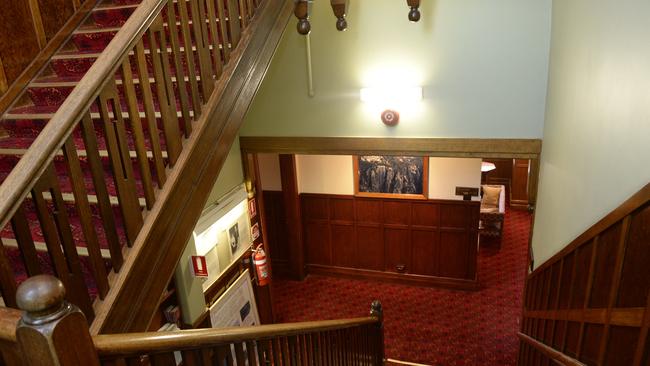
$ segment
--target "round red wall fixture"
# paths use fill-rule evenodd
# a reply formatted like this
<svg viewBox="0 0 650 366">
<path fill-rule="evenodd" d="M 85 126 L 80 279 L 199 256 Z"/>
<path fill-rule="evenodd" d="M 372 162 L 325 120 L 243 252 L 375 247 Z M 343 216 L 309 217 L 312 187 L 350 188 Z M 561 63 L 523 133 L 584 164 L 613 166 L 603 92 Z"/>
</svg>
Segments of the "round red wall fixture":
<svg viewBox="0 0 650 366">
<path fill-rule="evenodd" d="M 398 124 L 399 120 L 399 114 L 397 111 L 393 110 L 386 110 L 382 112 L 381 116 L 382 122 L 388 126 L 394 126 Z"/>
</svg>

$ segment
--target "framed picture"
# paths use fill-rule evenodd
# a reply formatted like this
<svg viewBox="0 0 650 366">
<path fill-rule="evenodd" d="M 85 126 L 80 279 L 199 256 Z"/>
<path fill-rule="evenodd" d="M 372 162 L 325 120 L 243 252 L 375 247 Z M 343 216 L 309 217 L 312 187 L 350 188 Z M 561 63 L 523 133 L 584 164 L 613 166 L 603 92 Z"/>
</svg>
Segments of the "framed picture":
<svg viewBox="0 0 650 366">
<path fill-rule="evenodd" d="M 228 234 L 231 252 L 234 255 L 238 250 L 240 242 L 239 226 L 237 222 L 228 230 Z"/>
<path fill-rule="evenodd" d="M 364 155 L 362 156 L 353 156 L 353 172 L 355 192 L 355 196 L 395 198 L 428 199 L 428 157 L 416 156 L 392 156 L 384 155 L 378 156 Z"/>
</svg>

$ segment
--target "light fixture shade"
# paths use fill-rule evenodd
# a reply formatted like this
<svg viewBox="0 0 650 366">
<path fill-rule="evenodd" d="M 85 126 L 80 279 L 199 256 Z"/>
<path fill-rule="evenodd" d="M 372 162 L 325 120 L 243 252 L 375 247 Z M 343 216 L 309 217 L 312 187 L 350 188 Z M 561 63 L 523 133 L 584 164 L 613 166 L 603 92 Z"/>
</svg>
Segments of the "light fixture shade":
<svg viewBox="0 0 650 366">
<path fill-rule="evenodd" d="M 413 87 L 399 87 L 367 88 L 362 88 L 360 91 L 360 97 L 362 102 L 376 104 L 380 104 L 389 107 L 406 103 L 420 101 L 422 98 L 422 87 L 418 86 Z"/>
<path fill-rule="evenodd" d="M 496 169 L 496 167 L 494 163 L 488 162 L 482 162 L 481 167 L 481 171 L 484 172 L 488 172 Z"/>
</svg>

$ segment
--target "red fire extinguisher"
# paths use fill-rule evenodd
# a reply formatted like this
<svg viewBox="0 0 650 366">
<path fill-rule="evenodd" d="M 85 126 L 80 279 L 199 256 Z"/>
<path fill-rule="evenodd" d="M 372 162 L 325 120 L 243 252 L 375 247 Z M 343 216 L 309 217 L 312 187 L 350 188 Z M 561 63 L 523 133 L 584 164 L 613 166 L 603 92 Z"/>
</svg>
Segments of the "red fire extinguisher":
<svg viewBox="0 0 650 366">
<path fill-rule="evenodd" d="M 263 249 L 263 244 L 259 244 L 255 250 L 254 249 L 253 260 L 256 270 L 258 281 L 258 286 L 264 286 L 268 284 L 270 280 L 268 270 L 267 261 L 265 253 Z"/>
</svg>

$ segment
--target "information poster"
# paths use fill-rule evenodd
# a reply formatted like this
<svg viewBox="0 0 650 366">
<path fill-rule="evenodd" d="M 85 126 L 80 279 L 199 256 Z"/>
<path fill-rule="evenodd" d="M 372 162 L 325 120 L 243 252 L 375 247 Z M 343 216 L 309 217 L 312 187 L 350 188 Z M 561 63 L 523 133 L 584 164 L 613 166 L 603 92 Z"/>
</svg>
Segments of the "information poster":
<svg viewBox="0 0 650 366">
<path fill-rule="evenodd" d="M 252 286 L 248 269 L 224 292 L 224 293 L 210 308 L 210 315 L 212 327 L 217 328 L 245 326 L 251 326 L 260 324 L 258 311 L 256 305 Z"/>
</svg>

